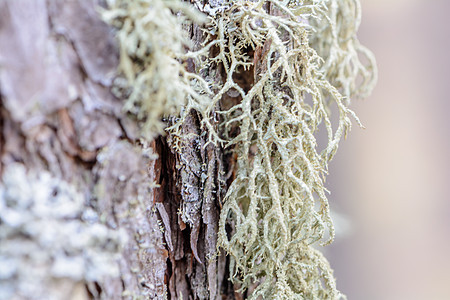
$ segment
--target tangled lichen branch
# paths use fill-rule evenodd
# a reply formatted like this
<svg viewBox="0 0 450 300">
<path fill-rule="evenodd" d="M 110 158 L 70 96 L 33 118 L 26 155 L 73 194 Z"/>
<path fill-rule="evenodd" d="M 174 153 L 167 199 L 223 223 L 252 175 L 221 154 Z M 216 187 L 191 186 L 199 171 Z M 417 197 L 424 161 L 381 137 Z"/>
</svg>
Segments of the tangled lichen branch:
<svg viewBox="0 0 450 300">
<path fill-rule="evenodd" d="M 377 79 L 377 70 L 374 56 L 368 49 L 359 43 L 356 34 L 361 21 L 361 6 L 359 0 L 348 0 L 334 1 L 326 1 L 326 6 L 325 15 L 321 18 L 313 18 L 312 23 L 314 30 L 311 40 L 311 45 L 325 61 L 322 67 L 327 79 L 334 86 L 340 89 L 342 93 L 348 99 L 354 96 L 367 97 L 374 87 Z"/>
<path fill-rule="evenodd" d="M 124 106 L 124 110 L 133 114 L 142 122 L 142 136 L 150 140 L 164 132 L 164 124 L 160 121 L 163 116 L 178 115 L 188 99 L 193 98 L 197 104 L 205 101 L 204 95 L 211 93 L 208 86 L 201 77 L 187 70 L 185 65 L 181 60 L 192 45 L 190 40 L 183 29 L 183 25 L 193 22 L 202 23 L 206 21 L 205 16 L 182 1 L 146 0 L 135 1 L 121 0 L 108 0 L 108 9 L 102 11 L 102 16 L 105 21 L 118 29 L 117 34 L 120 50 L 120 61 L 119 70 L 126 80 L 123 88 L 128 91 L 125 96 L 127 100 Z"/>
<path fill-rule="evenodd" d="M 328 15 L 331 9 L 337 6 L 345 13 L 345 22 L 357 22 L 348 18 L 348 10 L 352 9 L 345 0 L 343 5 L 333 1 L 230 1 L 213 21 L 214 34 L 210 34 L 210 39 L 218 38 L 219 55 L 210 59 L 211 63 L 221 64 L 225 70 L 226 79 L 207 110 L 203 112 L 203 124 L 209 129 L 211 142 L 221 142 L 237 151 L 237 174 L 226 195 L 220 218 L 219 244 L 231 257 L 231 277 L 245 289 L 259 282 L 251 297 L 261 296 L 265 299 L 336 299 L 342 296 L 337 290 L 332 272 L 326 260 L 312 245 L 318 241 L 325 239 L 322 244 L 330 243 L 334 235 L 323 178 L 327 171 L 327 164 L 336 151 L 340 140 L 351 127 L 350 116 L 359 122 L 354 113 L 348 109 L 345 96 L 350 96 L 356 89 L 355 81 L 363 79 L 358 92 L 370 89 L 372 64 L 365 68 L 357 56 L 360 46 L 354 37 L 344 43 L 343 38 L 333 36 L 334 42 L 318 50 L 332 52 L 327 61 L 321 58 L 308 39 L 315 28 L 311 25 L 326 19 L 332 34 L 339 33 L 344 19 Z M 223 119 L 221 138 L 210 123 L 210 110 L 233 88 L 243 100 L 232 108 L 220 112 Z M 253 60 L 256 82 L 247 93 L 234 80 L 234 75 L 241 70 L 248 68 Z M 318 149 L 315 133 L 323 122 L 328 135 L 328 143 L 324 149 Z M 337 108 L 339 120 L 336 130 L 332 126 L 329 107 L 334 104 Z M 225 226 L 230 221 L 235 229 L 230 238 Z M 240 129 L 236 135 L 231 134 L 231 127 Z M 339 65 L 338 71 L 330 70 L 331 65 Z M 255 52 L 254 57 L 249 56 L 249 47 Z M 327 39 L 323 26 L 323 36 L 316 35 L 323 39 Z M 312 103 L 308 104 L 305 97 L 311 98 Z M 258 55 L 258 61 L 251 59 Z"/>
<path fill-rule="evenodd" d="M 179 140 L 183 140 L 182 125 L 189 112 L 193 109 L 199 113 L 201 126 L 208 137 L 205 147 L 210 143 L 232 149 L 237 155 L 235 177 L 226 194 L 219 222 L 219 246 L 231 256 L 230 271 L 231 279 L 240 284 L 242 290 L 254 287 L 251 299 L 336 299 L 343 297 L 337 289 L 331 268 L 323 256 L 314 246 L 318 241 L 323 245 L 332 242 L 334 234 L 324 182 L 329 162 L 336 152 L 339 142 L 351 128 L 351 118 L 361 125 L 355 114 L 348 107 L 350 97 L 357 95 L 365 96 L 372 90 L 376 79 L 376 69 L 373 55 L 357 41 L 356 33 L 360 20 L 359 0 L 300 0 L 218 1 L 215 7 L 208 6 L 209 21 L 204 27 L 204 41 L 195 51 L 185 52 L 188 40 L 180 38 L 181 25 L 173 13 L 175 5 L 179 11 L 183 7 L 179 1 L 137 1 L 145 10 L 133 9 L 139 5 L 122 0 L 107 19 L 119 28 L 123 72 L 133 88 L 126 105 L 128 110 L 147 120 L 149 132 L 161 132 L 160 115 L 175 113 L 180 106 L 184 106 L 184 110 L 176 122 L 166 130 Z M 244 86 L 236 79 L 241 72 L 252 72 L 254 77 L 250 88 Z M 316 137 L 320 125 L 324 127 L 328 138 L 325 146 L 320 150 Z M 182 64 L 191 59 L 198 75 L 186 71 Z M 339 115 L 337 126 L 331 123 L 331 106 Z M 236 99 L 234 105 L 225 107 L 223 101 L 225 97 Z M 231 224 L 234 229 L 228 233 L 225 224 Z M 214 71 L 223 70 L 219 77 Z"/>
</svg>

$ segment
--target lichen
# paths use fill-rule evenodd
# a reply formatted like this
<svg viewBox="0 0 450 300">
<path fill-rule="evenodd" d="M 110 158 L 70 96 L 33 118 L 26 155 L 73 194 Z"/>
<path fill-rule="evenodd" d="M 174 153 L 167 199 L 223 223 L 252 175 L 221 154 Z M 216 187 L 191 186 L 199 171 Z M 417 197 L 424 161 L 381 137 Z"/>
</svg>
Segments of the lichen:
<svg viewBox="0 0 450 300">
<path fill-rule="evenodd" d="M 207 107 L 202 112 L 202 126 L 208 129 L 209 141 L 233 149 L 237 154 L 236 175 L 227 192 L 221 213 L 219 228 L 219 245 L 231 256 L 230 277 L 244 290 L 257 283 L 250 299 L 337 299 L 344 296 L 338 291 L 329 263 L 313 246 L 320 241 L 323 246 L 333 241 L 334 231 L 323 181 L 330 161 L 337 150 L 338 144 L 351 127 L 351 116 L 359 124 L 359 120 L 347 106 L 347 97 L 356 93 L 366 93 L 373 85 L 374 62 L 370 53 L 359 45 L 350 26 L 344 27 L 342 23 L 357 23 L 358 12 L 352 12 L 354 1 L 224 1 L 219 12 L 213 18 L 207 29 L 208 35 L 205 45 L 218 47 L 218 54 L 200 61 L 202 66 L 209 69 L 211 64 L 220 65 L 227 76 Z M 256 82 L 249 91 L 245 91 L 234 78 L 240 72 L 252 66 Z M 216 109 L 224 95 L 231 93 L 242 100 L 227 110 Z M 329 142 L 320 150 L 315 135 L 322 123 L 326 129 Z M 340 117 L 337 126 L 333 128 L 330 115 L 334 105 Z M 369 58 L 367 66 L 363 65 L 357 55 L 361 50 Z M 214 125 L 215 113 L 221 117 L 220 130 Z M 336 6 L 341 10 L 338 18 L 332 14 Z M 329 52 L 328 59 L 324 60 L 319 56 L 318 51 L 322 54 Z M 227 223 L 232 224 L 234 231 L 230 233 L 226 228 Z M 315 44 L 308 40 L 314 31 Z M 343 35 L 349 32 L 353 33 L 349 38 Z"/>
<path fill-rule="evenodd" d="M 0 299 L 62 299 L 68 297 L 71 289 L 79 283 L 84 284 L 103 281 L 119 275 L 119 266 L 120 246 L 127 240 L 123 231 L 110 229 L 100 221 L 99 217 L 93 209 L 84 207 L 86 197 L 72 185 L 44 171 L 39 173 L 27 171 L 22 164 L 12 163 L 7 166 L 0 182 L 0 249 Z M 61 289 L 62 284 L 67 288 Z"/>
<path fill-rule="evenodd" d="M 317 249 L 317 244 L 326 245 L 334 239 L 334 233 L 324 181 L 329 162 L 336 152 L 340 141 L 351 128 L 352 120 L 361 125 L 354 112 L 348 108 L 350 97 L 367 95 L 373 87 L 376 79 L 376 68 L 373 55 L 357 41 L 356 33 L 360 20 L 359 0 L 311 0 L 297 1 L 263 0 L 255 1 L 235 0 L 214 1 L 214 5 L 198 6 L 209 14 L 209 21 L 204 27 L 203 44 L 196 47 L 195 51 L 182 52 L 180 46 L 175 50 L 168 48 L 149 37 L 154 35 L 163 40 L 162 32 L 170 31 L 167 35 L 172 42 L 186 46 L 188 42 L 175 38 L 181 35 L 181 25 L 168 7 L 179 1 L 137 1 L 147 9 L 138 14 L 120 13 L 116 10 L 112 19 L 121 20 L 119 33 L 123 56 L 122 69 L 134 89 L 127 103 L 127 107 L 140 103 L 141 110 L 135 112 L 153 124 L 148 129 L 160 132 L 162 124 L 155 121 L 164 114 L 173 114 L 177 107 L 183 105 L 180 115 L 169 128 L 174 148 L 180 153 L 189 138 L 183 135 L 182 126 L 192 109 L 197 110 L 201 127 L 207 138 L 204 148 L 211 143 L 235 152 L 237 158 L 234 178 L 226 194 L 220 217 L 218 246 L 230 256 L 230 279 L 241 287 L 241 291 L 252 288 L 250 299 L 337 299 L 345 297 L 338 291 L 329 263 Z M 165 75 L 166 69 L 153 59 L 158 51 L 175 64 L 177 72 Z M 165 6 L 165 18 L 171 18 L 173 26 L 169 28 L 167 20 L 143 18 L 145 14 L 159 6 Z M 250 88 L 244 87 L 238 79 L 241 73 L 252 71 L 254 78 Z M 325 147 L 317 143 L 317 133 L 320 127 L 325 129 L 327 139 Z M 181 67 L 189 59 L 199 75 L 194 76 Z M 132 24 L 139 24 L 143 20 L 152 25 L 144 30 Z M 223 98 L 233 98 L 236 104 L 229 106 L 223 104 Z M 153 42 L 144 52 L 139 45 L 148 40 Z M 338 113 L 337 124 L 332 125 L 331 112 Z M 117 1 L 123 7 L 127 1 Z M 172 91 L 174 85 L 181 90 Z"/>
<path fill-rule="evenodd" d="M 177 115 L 185 104 L 188 98 L 194 98 L 198 102 L 202 102 L 202 95 L 209 90 L 202 78 L 195 74 L 186 70 L 186 66 L 179 60 L 186 55 L 186 51 L 192 44 L 182 26 L 191 22 L 201 23 L 205 21 L 204 16 L 187 4 L 180 1 L 148 0 L 133 1 L 125 0 L 107 0 L 107 9 L 100 10 L 103 20 L 116 28 L 120 54 L 119 72 L 122 77 L 118 77 L 115 82 L 115 89 L 122 97 L 123 93 L 127 99 L 123 109 L 136 116 L 142 123 L 142 136 L 150 140 L 164 132 L 164 123 L 160 121 L 163 116 Z M 124 90 L 122 95 L 119 90 Z"/>
<path fill-rule="evenodd" d="M 376 83 L 377 77 L 377 71 L 375 59 L 372 53 L 358 41 L 356 34 L 361 21 L 361 6 L 359 0 L 325 1 L 326 7 L 323 18 L 313 18 L 312 23 L 314 30 L 311 36 L 311 45 L 324 60 L 322 69 L 326 77 L 335 87 L 339 88 L 343 95 L 349 99 L 354 96 L 366 97 L 370 94 Z"/>
</svg>

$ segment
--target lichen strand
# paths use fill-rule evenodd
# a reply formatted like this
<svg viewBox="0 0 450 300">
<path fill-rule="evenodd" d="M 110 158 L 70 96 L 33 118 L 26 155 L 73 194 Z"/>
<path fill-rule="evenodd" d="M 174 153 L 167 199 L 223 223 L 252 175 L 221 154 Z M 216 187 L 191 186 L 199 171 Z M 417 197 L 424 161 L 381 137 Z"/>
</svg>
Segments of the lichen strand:
<svg viewBox="0 0 450 300">
<path fill-rule="evenodd" d="M 330 1 L 326 1 L 325 17 L 319 18 L 314 18 L 311 23 L 314 28 L 314 31 L 311 37 L 311 45 L 325 61 L 322 67 L 327 79 L 336 87 L 340 89 L 343 95 L 349 98 L 353 96 L 365 97 L 369 95 L 376 83 L 377 77 L 377 70 L 374 55 L 365 47 L 358 42 L 356 34 L 361 21 L 361 6 L 358 0 L 334 0 Z"/>
<path fill-rule="evenodd" d="M 220 65 L 226 75 L 223 84 L 211 87 L 218 90 L 208 105 L 200 110 L 202 126 L 207 129 L 210 142 L 232 148 L 237 152 L 237 171 L 226 195 L 219 223 L 219 244 L 231 257 L 230 272 L 232 280 L 244 290 L 257 283 L 250 299 L 337 299 L 345 297 L 336 289 L 335 280 L 328 262 L 313 246 L 320 241 L 323 246 L 333 240 L 334 231 L 323 181 L 328 163 L 335 153 L 339 142 L 351 127 L 350 116 L 360 124 L 354 113 L 348 109 L 346 97 L 356 92 L 369 91 L 372 85 L 373 59 L 368 59 L 368 67 L 359 62 L 358 53 L 362 49 L 353 35 L 348 40 L 339 31 L 359 22 L 357 12 L 349 12 L 357 6 L 355 1 L 223 1 L 206 30 L 205 48 L 217 47 L 219 53 L 213 57 L 206 56 L 196 61 L 204 75 L 213 65 Z M 332 41 L 320 44 L 320 53 L 333 53 L 324 61 L 308 40 L 315 28 L 313 24 L 320 24 L 325 39 L 334 34 Z M 234 79 L 236 74 L 252 65 L 255 70 L 255 85 L 246 92 Z M 227 110 L 217 111 L 217 106 L 225 94 L 237 96 L 242 101 Z M 319 149 L 315 135 L 321 123 L 326 129 L 328 141 L 324 149 Z M 331 106 L 335 106 L 340 118 L 334 129 L 330 118 Z M 228 222 L 235 229 L 231 234 L 225 229 Z M 339 17 L 329 15 L 332 8 L 339 11 Z M 178 130 L 176 125 L 169 128 L 176 135 Z M 194 105 L 190 100 L 186 112 Z M 321 33 L 316 33 L 316 46 Z M 217 130 L 217 115 L 221 121 Z M 365 50 L 368 57 L 373 57 Z"/>
<path fill-rule="evenodd" d="M 183 58 L 190 45 L 190 41 L 182 25 L 192 22 L 201 23 L 205 21 L 205 17 L 192 7 L 181 1 L 147 0 L 134 1 L 124 0 L 107 0 L 108 8 L 101 11 L 103 19 L 117 29 L 117 36 L 120 47 L 120 71 L 123 76 L 116 79 L 115 84 L 116 92 L 124 94 L 127 100 L 124 106 L 125 110 L 137 116 L 138 120 L 142 121 L 142 136 L 150 140 L 164 132 L 164 125 L 161 121 L 162 116 L 177 115 L 188 98 L 194 98 L 197 103 L 202 102 L 202 96 L 208 89 L 201 78 L 195 74 L 187 71 L 179 59 Z"/>
</svg>

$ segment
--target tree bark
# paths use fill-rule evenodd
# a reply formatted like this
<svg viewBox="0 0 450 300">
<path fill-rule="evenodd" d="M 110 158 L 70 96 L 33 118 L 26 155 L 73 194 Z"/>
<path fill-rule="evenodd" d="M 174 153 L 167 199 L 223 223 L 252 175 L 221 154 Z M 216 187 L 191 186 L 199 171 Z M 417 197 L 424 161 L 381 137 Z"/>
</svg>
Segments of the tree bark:
<svg viewBox="0 0 450 300">
<path fill-rule="evenodd" d="M 224 175 L 229 169 L 222 149 L 210 145 L 205 148 L 197 116 L 192 112 L 183 128 L 184 132 L 194 133 L 181 153 L 172 148 L 172 136 L 161 137 L 152 142 L 140 141 L 137 122 L 122 111 L 123 100 L 112 95 L 111 89 L 118 64 L 118 50 L 111 28 L 101 21 L 94 0 L 72 1 L 45 0 L 30 1 L 0 1 L 0 206 L 0 295 L 0 299 L 165 299 L 235 299 L 233 288 L 229 283 L 225 255 L 216 256 L 217 227 L 221 201 L 226 185 Z M 192 28 L 194 42 L 199 43 L 201 38 L 198 29 Z M 184 222 L 178 213 L 182 208 L 190 222 Z M 71 203 L 82 205 L 67 212 Z"/>
</svg>

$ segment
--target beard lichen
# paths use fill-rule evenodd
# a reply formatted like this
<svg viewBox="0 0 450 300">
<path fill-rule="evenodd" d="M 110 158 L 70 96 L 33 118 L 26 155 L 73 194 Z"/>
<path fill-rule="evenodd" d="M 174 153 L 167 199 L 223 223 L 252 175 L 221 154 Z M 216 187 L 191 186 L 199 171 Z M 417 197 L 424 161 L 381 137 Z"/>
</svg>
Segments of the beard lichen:
<svg viewBox="0 0 450 300">
<path fill-rule="evenodd" d="M 351 125 L 350 116 L 358 121 L 353 112 L 346 107 L 344 97 L 331 82 L 340 80 L 335 74 L 324 72 L 322 60 L 311 46 L 308 39 L 312 21 L 326 16 L 327 7 L 321 2 L 305 1 L 296 3 L 285 1 L 232 1 L 214 20 L 220 54 L 210 60 L 214 63 L 222 64 L 227 75 L 226 81 L 209 106 L 211 110 L 225 93 L 234 88 L 242 99 L 240 103 L 225 111 L 218 112 L 224 119 L 224 134 L 212 133 L 207 109 L 203 119 L 214 142 L 225 142 L 226 146 L 233 146 L 237 154 L 237 166 L 236 177 L 229 187 L 221 213 L 219 228 L 219 244 L 231 257 L 230 272 L 232 280 L 240 284 L 242 291 L 254 284 L 258 283 L 250 298 L 277 299 L 337 299 L 342 296 L 337 290 L 332 271 L 326 260 L 313 246 L 318 240 L 327 245 L 333 239 L 334 231 L 323 181 L 328 162 L 336 152 L 339 140 L 346 134 Z M 248 68 L 253 58 L 257 58 L 253 67 L 256 72 L 254 85 L 247 93 L 232 79 L 237 70 Z M 329 140 L 325 148 L 320 152 L 314 135 L 321 123 L 325 124 Z M 329 108 L 333 104 L 337 105 L 339 120 L 336 130 L 332 129 Z M 234 137 L 226 131 L 233 126 L 240 129 Z M 235 230 L 231 233 L 227 232 L 226 223 L 231 223 Z M 249 47 L 255 50 L 254 57 L 247 55 Z M 312 103 L 305 101 L 306 97 L 310 98 Z"/>
<path fill-rule="evenodd" d="M 330 243 L 335 235 L 323 182 L 329 162 L 335 153 L 339 142 L 351 127 L 351 116 L 359 124 L 359 120 L 347 106 L 347 97 L 357 93 L 365 95 L 373 86 L 375 79 L 375 66 L 372 54 L 358 43 L 355 33 L 359 20 L 359 3 L 354 1 L 224 1 L 220 10 L 212 19 L 207 40 L 220 49 L 219 54 L 206 59 L 203 65 L 214 64 L 221 65 L 226 73 L 226 80 L 202 114 L 204 127 L 208 128 L 210 141 L 232 147 L 237 154 L 236 175 L 227 192 L 220 217 L 219 230 L 219 244 L 231 257 L 230 278 L 245 290 L 256 284 L 250 299 L 338 299 L 344 296 L 336 289 L 335 280 L 328 262 L 314 246 L 319 240 L 324 245 Z M 242 100 L 228 110 L 216 111 L 222 118 L 221 132 L 214 131 L 212 112 L 224 95 L 231 91 Z M 251 67 L 255 70 L 255 84 L 246 92 L 234 79 L 236 74 Z M 324 124 L 328 137 L 327 146 L 319 150 L 315 135 L 320 124 Z M 339 120 L 335 130 L 332 126 L 330 112 L 333 105 L 338 108 Z M 363 53 L 367 58 L 367 66 L 360 61 L 357 53 Z M 233 232 L 226 231 L 226 223 L 232 224 Z M 252 57 L 249 53 L 248 48 L 255 50 Z M 309 42 L 309 36 L 313 36 L 313 43 Z"/>
<path fill-rule="evenodd" d="M 122 61 L 121 68 L 133 89 L 126 106 L 128 110 L 139 108 L 136 113 L 149 121 L 148 130 L 158 134 L 161 130 L 160 117 L 165 114 L 172 114 L 180 107 L 184 107 L 180 117 L 167 131 L 179 140 L 188 139 L 182 135 L 181 126 L 192 108 L 198 112 L 202 128 L 207 136 L 207 143 L 219 144 L 235 152 L 237 157 L 235 175 L 225 197 L 219 220 L 218 246 L 230 256 L 230 279 L 243 290 L 252 290 L 250 299 L 336 299 L 345 298 L 337 289 L 332 271 L 326 259 L 316 248 L 316 244 L 327 245 L 334 239 L 334 232 L 324 182 L 329 162 L 336 152 L 339 142 L 351 128 L 351 117 L 361 126 L 353 111 L 348 108 L 350 96 L 367 96 L 375 84 L 376 68 L 373 56 L 355 37 L 360 20 L 360 0 L 250 1 L 214 1 L 214 5 L 198 6 L 209 14 L 209 21 L 204 27 L 203 44 L 194 52 L 184 52 L 187 41 L 180 38 L 181 24 L 169 9 L 170 5 L 181 7 L 179 1 L 136 1 L 146 5 L 146 10 L 123 14 L 123 8 L 114 10 L 107 19 L 118 22 Z M 253 71 L 254 79 L 250 88 L 245 87 L 236 79 L 240 73 Z M 321 148 L 317 143 L 317 133 L 321 125 L 326 130 L 327 144 Z M 181 62 L 192 59 L 199 75 L 187 72 Z M 147 13 L 162 4 L 166 13 L 149 18 Z M 235 104 L 225 109 L 222 102 L 225 97 L 235 98 Z M 217 74 L 210 74 L 211 70 L 223 70 L 222 80 L 217 81 Z M 337 125 L 331 123 L 331 110 L 338 114 Z M 120 6 L 133 7 L 122 0 Z"/>
<path fill-rule="evenodd" d="M 377 70 L 374 56 L 368 49 L 359 43 L 356 34 L 361 21 L 361 6 L 358 0 L 344 0 L 338 1 L 335 0 L 331 1 L 326 1 L 326 9 L 322 18 L 313 18 L 312 23 L 314 30 L 311 37 L 311 45 L 324 60 L 322 69 L 325 74 L 327 79 L 336 87 L 340 89 L 341 93 L 348 98 L 353 96 L 366 97 L 370 94 L 375 85 L 377 78 Z"/>
<path fill-rule="evenodd" d="M 193 22 L 202 23 L 206 21 L 205 16 L 186 3 L 180 1 L 146 0 L 133 1 L 125 0 L 107 0 L 107 9 L 101 9 L 101 14 L 104 21 L 117 29 L 117 37 L 119 46 L 120 60 L 119 70 L 122 76 L 116 79 L 116 90 L 126 90 L 122 93 L 127 99 L 123 109 L 136 116 L 141 123 L 142 136 L 149 140 L 164 132 L 164 124 L 160 118 L 172 115 L 177 115 L 190 97 L 201 103 L 203 94 L 209 91 L 208 87 L 201 77 L 186 70 L 186 66 L 179 60 L 184 58 L 187 51 L 191 46 L 191 42 L 182 26 Z"/>
</svg>

